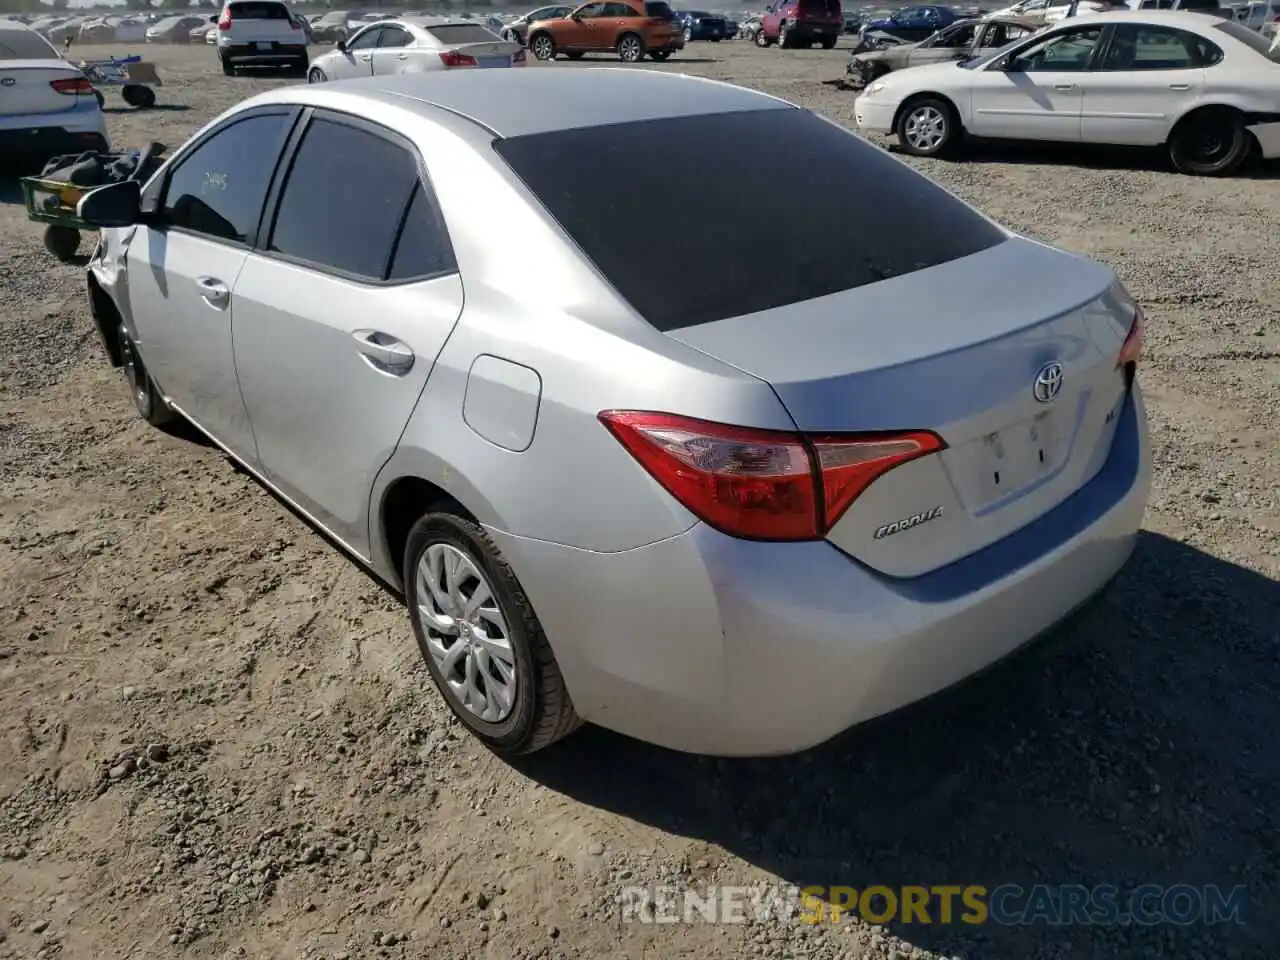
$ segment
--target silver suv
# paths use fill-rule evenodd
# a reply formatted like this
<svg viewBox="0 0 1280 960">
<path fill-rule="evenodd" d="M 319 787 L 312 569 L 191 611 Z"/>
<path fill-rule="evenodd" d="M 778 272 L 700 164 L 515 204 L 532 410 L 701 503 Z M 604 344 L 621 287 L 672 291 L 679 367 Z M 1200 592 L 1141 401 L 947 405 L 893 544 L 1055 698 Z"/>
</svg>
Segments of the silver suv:
<svg viewBox="0 0 1280 960">
<path fill-rule="evenodd" d="M 285 4 L 276 0 L 231 0 L 225 3 L 217 20 L 217 48 L 224 75 L 233 75 L 238 67 L 262 66 L 290 69 L 305 74 L 309 61 L 307 49 L 307 31 L 301 17 L 294 15 Z"/>
</svg>

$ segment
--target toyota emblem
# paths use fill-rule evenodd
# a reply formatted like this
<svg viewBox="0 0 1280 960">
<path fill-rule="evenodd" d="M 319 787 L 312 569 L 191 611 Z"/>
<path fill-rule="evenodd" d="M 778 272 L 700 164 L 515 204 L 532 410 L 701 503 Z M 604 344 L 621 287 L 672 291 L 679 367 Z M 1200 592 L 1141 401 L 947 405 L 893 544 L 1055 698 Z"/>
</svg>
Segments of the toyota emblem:
<svg viewBox="0 0 1280 960">
<path fill-rule="evenodd" d="M 1063 368 L 1061 362 L 1053 361 L 1042 366 L 1036 375 L 1033 385 L 1033 393 L 1036 400 L 1042 403 L 1048 403 L 1055 399 L 1060 392 L 1064 377 Z"/>
</svg>

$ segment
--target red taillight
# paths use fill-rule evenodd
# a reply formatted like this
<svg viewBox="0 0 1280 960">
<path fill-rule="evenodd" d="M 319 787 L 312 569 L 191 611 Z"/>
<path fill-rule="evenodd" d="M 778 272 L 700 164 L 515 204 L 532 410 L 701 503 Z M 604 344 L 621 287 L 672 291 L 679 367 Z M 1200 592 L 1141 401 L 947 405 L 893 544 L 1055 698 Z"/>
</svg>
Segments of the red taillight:
<svg viewBox="0 0 1280 960">
<path fill-rule="evenodd" d="M 761 540 L 789 541 L 819 539 L 831 529 L 855 499 L 879 476 L 899 465 L 944 448 L 940 437 L 928 432 L 809 436 L 788 432 L 737 427 L 662 413 L 604 410 L 598 418 L 649 473 L 684 506 L 706 523 L 731 536 Z"/>
<path fill-rule="evenodd" d="M 82 77 L 53 80 L 49 85 L 58 93 L 70 95 L 91 93 L 93 88 L 88 79 Z"/>
<path fill-rule="evenodd" d="M 290 20 L 290 24 L 292 29 L 297 30 L 302 30 L 302 25 L 297 21 Z"/>
<path fill-rule="evenodd" d="M 227 31 L 231 29 L 232 23 L 231 17 L 228 15 L 224 15 L 218 22 L 217 26 L 220 31 Z"/>
<path fill-rule="evenodd" d="M 1134 317 L 1130 329 L 1121 349 L 1117 363 L 1117 367 L 1125 367 L 1131 364 L 1136 365 L 1140 361 L 1144 346 L 1144 316 L 1140 308 L 1135 307 Z"/>
<path fill-rule="evenodd" d="M 440 54 L 440 57 L 445 67 L 473 67 L 478 65 L 476 58 L 469 55 L 461 54 L 454 51 L 448 51 Z"/>
</svg>

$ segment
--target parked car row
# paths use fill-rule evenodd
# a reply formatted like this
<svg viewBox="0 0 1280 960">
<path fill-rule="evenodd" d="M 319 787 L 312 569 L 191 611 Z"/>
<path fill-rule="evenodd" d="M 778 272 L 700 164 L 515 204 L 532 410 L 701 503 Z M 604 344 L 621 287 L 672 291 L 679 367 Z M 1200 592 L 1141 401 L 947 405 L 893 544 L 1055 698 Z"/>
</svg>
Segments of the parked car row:
<svg viewBox="0 0 1280 960">
<path fill-rule="evenodd" d="M 1065 19 L 994 49 L 971 50 L 966 59 L 918 66 L 909 61 L 934 49 L 905 48 L 879 60 L 875 78 L 868 83 L 855 104 L 857 124 L 862 132 L 895 135 L 904 151 L 921 156 L 938 156 L 957 146 L 962 137 L 1166 148 L 1173 165 L 1187 174 L 1224 175 L 1232 172 L 1255 150 L 1265 159 L 1280 157 L 1280 118 L 1274 106 L 1280 99 L 1280 57 L 1271 40 L 1234 19 L 1178 11 L 1140 10 L 1102 13 Z M 992 18 L 991 25 L 1007 25 L 1007 18 Z M 985 37 L 988 25 L 974 27 Z"/>
</svg>

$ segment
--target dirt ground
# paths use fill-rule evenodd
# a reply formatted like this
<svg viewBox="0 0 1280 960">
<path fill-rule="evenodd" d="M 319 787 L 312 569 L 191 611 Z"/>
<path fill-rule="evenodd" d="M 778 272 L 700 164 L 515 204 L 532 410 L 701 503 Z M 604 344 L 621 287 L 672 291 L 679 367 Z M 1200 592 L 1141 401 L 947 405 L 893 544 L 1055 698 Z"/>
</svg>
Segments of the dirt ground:
<svg viewBox="0 0 1280 960">
<path fill-rule="evenodd" d="M 1101 609 L 1073 630 L 964 688 L 796 759 L 733 763 L 672 754 L 593 728 L 517 765 L 497 760 L 464 736 L 429 683 L 401 609 L 214 449 L 144 427 L 92 335 L 82 268 L 54 263 L 7 182 L 0 218 L 0 957 L 565 958 L 1200 958 L 1280 956 L 1280 751 L 1280 446 L 1275 418 L 1280 410 L 1280 170 L 1257 167 L 1229 180 L 1185 179 L 1153 159 L 1069 152 L 982 151 L 922 168 L 1008 225 L 1112 263 L 1149 311 L 1148 352 L 1142 370 L 1155 439 L 1156 480 L 1145 532 L 1133 562 Z M 621 924 L 616 899 L 625 884 L 752 882 L 854 885 L 1211 884 L 1248 889 L 1241 924 L 972 926 L 767 923 L 667 925 Z M 217 112 L 281 79 L 220 76 L 212 48 L 147 47 L 165 81 L 156 110 L 133 113 L 110 91 L 108 124 L 118 146 L 159 139 L 173 147 Z M 841 74 L 848 51 L 782 51 L 700 43 L 667 67 L 755 86 L 851 123 L 853 95 L 820 84 Z M 780 190 L 805 182 L 780 171 Z"/>
</svg>

